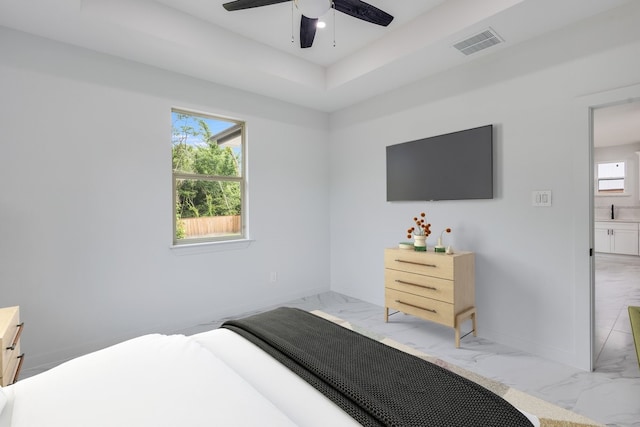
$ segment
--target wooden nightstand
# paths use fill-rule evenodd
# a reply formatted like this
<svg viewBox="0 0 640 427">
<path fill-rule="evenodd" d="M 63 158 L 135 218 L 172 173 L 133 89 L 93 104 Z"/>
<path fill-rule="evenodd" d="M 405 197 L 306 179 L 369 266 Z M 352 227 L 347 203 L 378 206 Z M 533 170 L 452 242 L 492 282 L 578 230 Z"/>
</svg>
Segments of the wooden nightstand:
<svg viewBox="0 0 640 427">
<path fill-rule="evenodd" d="M 16 382 L 24 359 L 24 354 L 20 352 L 20 339 L 24 324 L 20 322 L 19 307 L 14 307 L 0 308 L 0 386 L 6 386 Z"/>
<path fill-rule="evenodd" d="M 450 255 L 444 253 L 426 252 L 391 248 L 385 250 L 385 321 L 388 321 L 390 308 L 427 320 L 451 327 L 455 329 L 455 346 L 460 347 L 460 324 L 466 319 L 471 318 L 474 337 L 476 333 L 475 282 L 475 261 L 474 254 L 470 252 L 461 252 Z"/>
</svg>

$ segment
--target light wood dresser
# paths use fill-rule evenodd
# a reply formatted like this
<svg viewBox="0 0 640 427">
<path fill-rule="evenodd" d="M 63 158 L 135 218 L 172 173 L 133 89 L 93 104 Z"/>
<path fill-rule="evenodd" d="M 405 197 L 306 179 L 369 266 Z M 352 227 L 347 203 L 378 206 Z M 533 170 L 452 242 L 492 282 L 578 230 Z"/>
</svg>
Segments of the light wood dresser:
<svg viewBox="0 0 640 427">
<path fill-rule="evenodd" d="M 389 321 L 389 310 L 392 309 L 427 320 L 451 327 L 455 329 L 455 346 L 460 347 L 460 324 L 466 319 L 471 318 L 474 337 L 476 333 L 475 284 L 475 257 L 473 252 L 462 252 L 449 255 L 444 253 L 424 252 L 394 248 L 387 248 L 384 255 L 385 267 L 385 322 Z"/>
<path fill-rule="evenodd" d="M 20 321 L 19 306 L 0 308 L 0 364 L 1 368 L 0 375 L 0 386 L 4 386 L 12 384 L 17 381 L 24 357 L 20 350 L 20 339 L 24 324 Z"/>
</svg>

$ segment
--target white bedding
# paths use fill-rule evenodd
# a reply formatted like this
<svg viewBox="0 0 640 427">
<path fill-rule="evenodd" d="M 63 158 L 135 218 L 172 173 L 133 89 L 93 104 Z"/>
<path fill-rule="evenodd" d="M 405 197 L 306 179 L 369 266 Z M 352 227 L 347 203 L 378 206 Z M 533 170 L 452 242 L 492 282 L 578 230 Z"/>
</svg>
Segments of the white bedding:
<svg viewBox="0 0 640 427">
<path fill-rule="evenodd" d="M 0 427 L 99 427 L 254 426 L 351 427 L 360 425 L 325 396 L 253 344 L 228 329 L 218 329 L 189 337 L 178 335 L 147 335 L 74 359 L 48 371 L 0 390 Z M 537 427 L 539 420 L 530 417 Z M 6 405 L 2 410 L 2 403 L 6 398 Z"/>
<path fill-rule="evenodd" d="M 319 426 L 321 421 L 330 417 L 334 425 L 355 425 L 353 421 L 330 401 L 304 383 L 272 359 L 246 340 L 224 337 L 235 333 L 220 329 L 194 337 L 154 335 L 143 336 L 73 360 L 34 377 L 25 379 L 1 390 L 8 400 L 0 418 L 0 427 L 104 427 L 249 426 Z M 225 346 L 223 353 L 249 362 L 268 396 L 262 394 L 215 353 Z M 288 390 L 281 395 L 275 387 L 265 387 L 265 382 L 273 381 L 275 386 L 286 383 Z M 283 402 L 283 396 L 305 396 L 304 400 L 294 399 L 289 403 Z M 278 380 L 274 381 L 273 371 L 277 372 Z M 299 394 L 295 387 L 299 387 L 303 390 Z"/>
<path fill-rule="evenodd" d="M 216 355 L 263 396 L 289 417 L 296 425 L 306 427 L 347 426 L 361 426 L 357 422 L 330 400 L 320 393 L 314 388 L 252 343 L 246 340 L 239 335 L 227 329 L 222 329 L 215 333 L 209 332 L 193 336 L 193 339 Z"/>
</svg>

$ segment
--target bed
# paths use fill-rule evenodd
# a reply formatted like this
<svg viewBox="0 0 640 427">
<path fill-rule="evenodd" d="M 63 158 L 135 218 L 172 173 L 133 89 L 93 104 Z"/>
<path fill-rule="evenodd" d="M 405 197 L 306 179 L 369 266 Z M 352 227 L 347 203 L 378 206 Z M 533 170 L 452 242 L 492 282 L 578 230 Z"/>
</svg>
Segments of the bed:
<svg viewBox="0 0 640 427">
<path fill-rule="evenodd" d="M 262 426 L 417 426 L 436 425 L 459 426 L 538 426 L 536 417 L 518 410 L 500 397 L 472 382 L 440 367 L 385 345 L 302 310 L 284 307 L 260 314 L 226 322 L 218 329 L 191 336 L 154 334 L 142 336 L 72 360 L 43 373 L 0 389 L 0 427 L 65 427 Z"/>
</svg>

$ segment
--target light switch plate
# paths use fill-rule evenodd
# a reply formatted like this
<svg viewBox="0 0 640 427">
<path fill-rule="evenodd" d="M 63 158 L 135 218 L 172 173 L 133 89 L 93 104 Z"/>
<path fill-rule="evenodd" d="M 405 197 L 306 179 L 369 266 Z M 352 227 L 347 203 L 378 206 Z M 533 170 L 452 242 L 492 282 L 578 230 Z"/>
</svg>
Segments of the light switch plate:
<svg viewBox="0 0 640 427">
<path fill-rule="evenodd" d="M 552 194 L 551 190 L 536 190 L 532 192 L 532 205 L 539 207 L 548 207 L 552 206 Z"/>
</svg>

